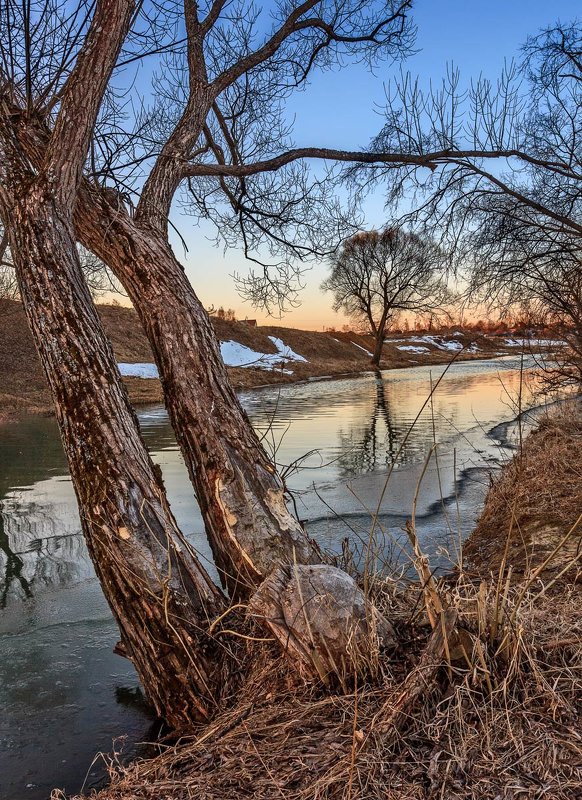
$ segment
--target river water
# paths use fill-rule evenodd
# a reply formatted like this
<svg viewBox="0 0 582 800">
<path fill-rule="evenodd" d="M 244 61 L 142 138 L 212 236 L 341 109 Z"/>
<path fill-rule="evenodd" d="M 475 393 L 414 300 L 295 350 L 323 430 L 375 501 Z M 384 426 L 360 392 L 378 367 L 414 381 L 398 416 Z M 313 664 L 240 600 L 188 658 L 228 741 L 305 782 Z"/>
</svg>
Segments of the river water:
<svg viewBox="0 0 582 800">
<path fill-rule="evenodd" d="M 435 387 L 444 367 L 419 367 L 351 378 L 250 391 L 241 395 L 242 404 L 284 473 L 295 498 L 297 512 L 311 533 L 328 551 L 341 552 L 343 538 L 348 537 L 359 559 L 371 542 L 375 569 L 388 571 L 407 566 L 402 530 L 417 493 L 416 520 L 420 540 L 436 568 L 448 568 L 457 557 L 459 543 L 474 525 L 492 472 L 516 445 L 520 426 L 515 423 L 520 387 L 522 408 L 534 405 L 528 381 L 530 363 L 520 377 L 520 358 L 509 358 L 453 364 Z M 0 792 L 2 800 L 45 800 L 54 786 L 74 792 L 94 786 L 103 778 L 103 761 L 94 754 L 115 750 L 132 757 L 155 732 L 155 724 L 141 700 L 136 676 L 129 662 L 111 652 L 118 634 L 88 558 L 56 425 L 53 419 L 34 418 L 0 429 Z M 212 573 L 211 557 L 181 457 L 163 408 L 153 406 L 138 413 L 143 433 L 155 461 L 161 465 L 172 507 L 179 523 Z"/>
</svg>

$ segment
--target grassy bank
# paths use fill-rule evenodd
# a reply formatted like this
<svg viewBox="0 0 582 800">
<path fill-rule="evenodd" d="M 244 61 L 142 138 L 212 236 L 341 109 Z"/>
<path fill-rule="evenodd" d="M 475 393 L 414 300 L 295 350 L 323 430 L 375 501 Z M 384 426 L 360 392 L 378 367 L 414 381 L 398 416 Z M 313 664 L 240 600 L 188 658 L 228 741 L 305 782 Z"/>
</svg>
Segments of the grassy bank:
<svg viewBox="0 0 582 800">
<path fill-rule="evenodd" d="M 265 642 L 247 641 L 240 652 L 244 688 L 235 705 L 221 708 L 212 722 L 162 746 L 157 757 L 125 766 L 111 761 L 111 785 L 99 794 L 100 800 L 186 800 L 193 797 L 222 800 L 226 797 L 297 800 L 532 800 L 580 800 L 582 792 L 582 587 L 579 581 L 580 531 L 575 527 L 582 505 L 582 415 L 573 403 L 544 418 L 513 461 L 503 469 L 489 492 L 483 515 L 467 546 L 467 568 L 435 582 L 417 552 L 418 583 L 386 580 L 371 582 L 373 602 L 394 622 L 400 644 L 396 652 L 382 654 L 367 680 L 353 683 L 348 693 L 334 693 L 300 681 L 289 663 Z"/>
<path fill-rule="evenodd" d="M 525 441 L 523 447 L 501 473 L 490 489 L 479 523 L 464 548 L 467 564 L 481 574 L 505 572 L 511 569 L 515 579 L 527 579 L 539 572 L 539 579 L 545 582 L 555 580 L 557 576 L 577 580 L 582 544 L 582 454 L 582 409 L 579 402 L 571 401 L 543 415 L 538 426 Z"/>
<path fill-rule="evenodd" d="M 277 337 L 306 360 L 285 365 L 286 369 L 264 369 L 253 367 L 230 367 L 229 372 L 236 389 L 245 389 L 267 384 L 295 382 L 317 377 L 360 373 L 370 369 L 369 351 L 373 349 L 372 338 L 352 333 L 323 333 L 271 326 L 251 327 L 244 323 L 213 319 L 218 338 L 222 341 L 237 342 L 259 353 L 276 355 L 277 349 L 270 336 Z M 22 305 L 12 301 L 0 301 L 0 421 L 26 414 L 52 414 L 52 405 L 48 389 L 26 321 Z M 128 308 L 100 305 L 98 310 L 119 362 L 148 363 L 153 361 L 151 350 L 134 311 Z M 382 367 L 390 368 L 447 363 L 455 353 L 446 349 L 447 342 L 424 341 L 419 343 L 415 337 L 392 337 L 386 342 Z M 448 345 L 463 345 L 466 349 L 458 356 L 460 360 L 487 358 L 503 353 L 516 353 L 516 348 L 506 346 L 504 339 L 494 340 L 481 336 L 463 336 L 448 340 Z M 163 401 L 161 386 L 158 379 L 124 378 L 133 404 L 155 403 Z"/>
</svg>

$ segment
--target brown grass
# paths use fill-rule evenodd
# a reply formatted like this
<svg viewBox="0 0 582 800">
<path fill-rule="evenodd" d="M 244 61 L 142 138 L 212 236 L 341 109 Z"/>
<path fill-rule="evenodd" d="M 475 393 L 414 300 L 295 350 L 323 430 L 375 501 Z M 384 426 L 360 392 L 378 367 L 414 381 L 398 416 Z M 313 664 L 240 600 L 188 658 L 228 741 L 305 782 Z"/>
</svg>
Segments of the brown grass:
<svg viewBox="0 0 582 800">
<path fill-rule="evenodd" d="M 578 402 L 573 401 L 545 415 L 534 432 L 526 439 L 523 449 L 501 473 L 489 491 L 483 512 L 475 530 L 465 545 L 465 557 L 472 566 L 481 572 L 498 571 L 503 565 L 511 567 L 517 576 L 529 575 L 550 556 L 557 541 L 573 529 L 561 548 L 544 568 L 542 577 L 548 581 L 581 551 L 582 525 L 576 522 L 582 512 L 582 411 Z M 573 562 L 574 578 L 577 573 L 577 562 Z"/>
<path fill-rule="evenodd" d="M 461 577 L 454 581 L 441 581 L 438 586 L 442 602 L 459 613 L 456 632 L 450 641 L 450 655 L 395 725 L 392 709 L 401 702 L 402 687 L 409 685 L 430 634 L 419 587 L 385 581 L 375 587 L 374 602 L 395 622 L 401 641 L 400 653 L 383 659 L 381 680 L 356 687 L 348 694 L 328 695 L 319 687 L 300 684 L 287 663 L 264 645 L 253 644 L 247 656 L 247 680 L 236 705 L 221 712 L 212 724 L 161 748 L 159 757 L 125 766 L 110 760 L 110 786 L 98 793 L 99 800 L 173 800 L 243 798 L 258 800 L 332 800 L 432 800 L 436 798 L 479 800 L 542 798 L 569 800 L 582 797 L 582 623 L 578 611 L 581 598 L 579 587 L 570 586 L 550 610 L 530 593 L 521 598 L 519 586 L 500 593 L 494 584 L 475 584 Z"/>
</svg>

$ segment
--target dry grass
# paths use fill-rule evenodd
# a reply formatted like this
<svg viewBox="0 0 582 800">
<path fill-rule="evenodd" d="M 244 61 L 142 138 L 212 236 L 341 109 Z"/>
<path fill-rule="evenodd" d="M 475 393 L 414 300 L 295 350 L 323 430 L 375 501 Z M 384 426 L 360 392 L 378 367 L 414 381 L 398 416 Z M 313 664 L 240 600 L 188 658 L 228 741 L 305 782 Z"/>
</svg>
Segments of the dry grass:
<svg viewBox="0 0 582 800">
<path fill-rule="evenodd" d="M 374 586 L 374 602 L 395 622 L 401 642 L 399 653 L 383 659 L 380 680 L 354 687 L 349 694 L 328 695 L 318 687 L 299 684 L 289 665 L 265 645 L 253 644 L 247 654 L 248 676 L 238 701 L 206 727 L 164 748 L 158 757 L 124 766 L 111 762 L 111 785 L 99 794 L 100 800 L 222 800 L 229 798 L 316 800 L 323 798 L 359 800 L 430 800 L 437 798 L 476 800 L 543 798 L 570 800 L 582 797 L 582 623 L 579 612 L 581 597 L 580 587 L 568 586 L 557 601 L 536 601 L 539 585 L 522 596 L 520 586 L 474 583 L 462 576 L 437 583 L 442 604 L 456 612 L 456 628 L 447 641 L 447 656 L 423 674 L 418 665 L 431 634 L 419 586 L 385 581 Z M 413 697 L 409 686 L 419 689 Z"/>
<path fill-rule="evenodd" d="M 572 401 L 545 415 L 541 420 L 537 429 L 526 439 L 523 449 L 501 473 L 488 494 L 483 513 L 473 534 L 465 545 L 465 557 L 481 574 L 499 570 L 502 564 L 510 565 L 517 576 L 530 574 L 547 559 L 559 539 L 573 527 L 572 533 L 544 569 L 542 577 L 548 580 L 579 554 L 582 540 L 582 525 L 576 521 L 582 512 L 582 411 L 578 402 Z"/>
</svg>

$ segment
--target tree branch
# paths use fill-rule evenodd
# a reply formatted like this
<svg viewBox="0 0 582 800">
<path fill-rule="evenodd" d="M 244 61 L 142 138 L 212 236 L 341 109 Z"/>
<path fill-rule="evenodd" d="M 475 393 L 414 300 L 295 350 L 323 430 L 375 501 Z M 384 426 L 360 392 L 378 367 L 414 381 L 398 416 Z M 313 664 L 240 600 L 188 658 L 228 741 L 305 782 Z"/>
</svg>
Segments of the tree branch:
<svg viewBox="0 0 582 800">
<path fill-rule="evenodd" d="M 307 0 L 292 11 L 281 26 L 262 47 L 240 60 L 216 77 L 212 84 L 214 95 L 216 97 L 229 86 L 244 74 L 273 56 L 289 36 L 299 29 L 297 25 L 298 20 L 315 6 L 320 0 Z"/>
<path fill-rule="evenodd" d="M 203 36 L 215 25 L 223 9 L 226 4 L 227 0 L 214 0 L 214 1 L 207 15 L 203 21 L 201 27 L 201 31 Z"/>
<path fill-rule="evenodd" d="M 133 11 L 135 7 L 134 0 L 97 0 L 95 12 L 74 68 L 66 82 L 61 95 L 60 107 L 46 153 L 44 165 L 49 182 L 63 204 L 71 203 L 82 176 L 82 172 L 102 99 L 121 48 L 130 26 Z"/>
<path fill-rule="evenodd" d="M 292 149 L 271 158 L 248 164 L 209 164 L 203 163 L 183 165 L 183 177 L 218 176 L 229 177 L 245 177 L 264 172 L 275 171 L 292 162 L 302 159 L 313 159 L 376 165 L 386 164 L 396 166 L 409 166 L 424 167 L 434 171 L 440 166 L 453 163 L 470 168 L 475 168 L 473 164 L 463 159 L 507 159 L 514 158 L 538 166 L 546 166 L 546 162 L 541 161 L 519 150 L 458 150 L 448 149 L 418 154 L 401 152 L 350 151 L 328 148 L 306 147 Z"/>
</svg>

